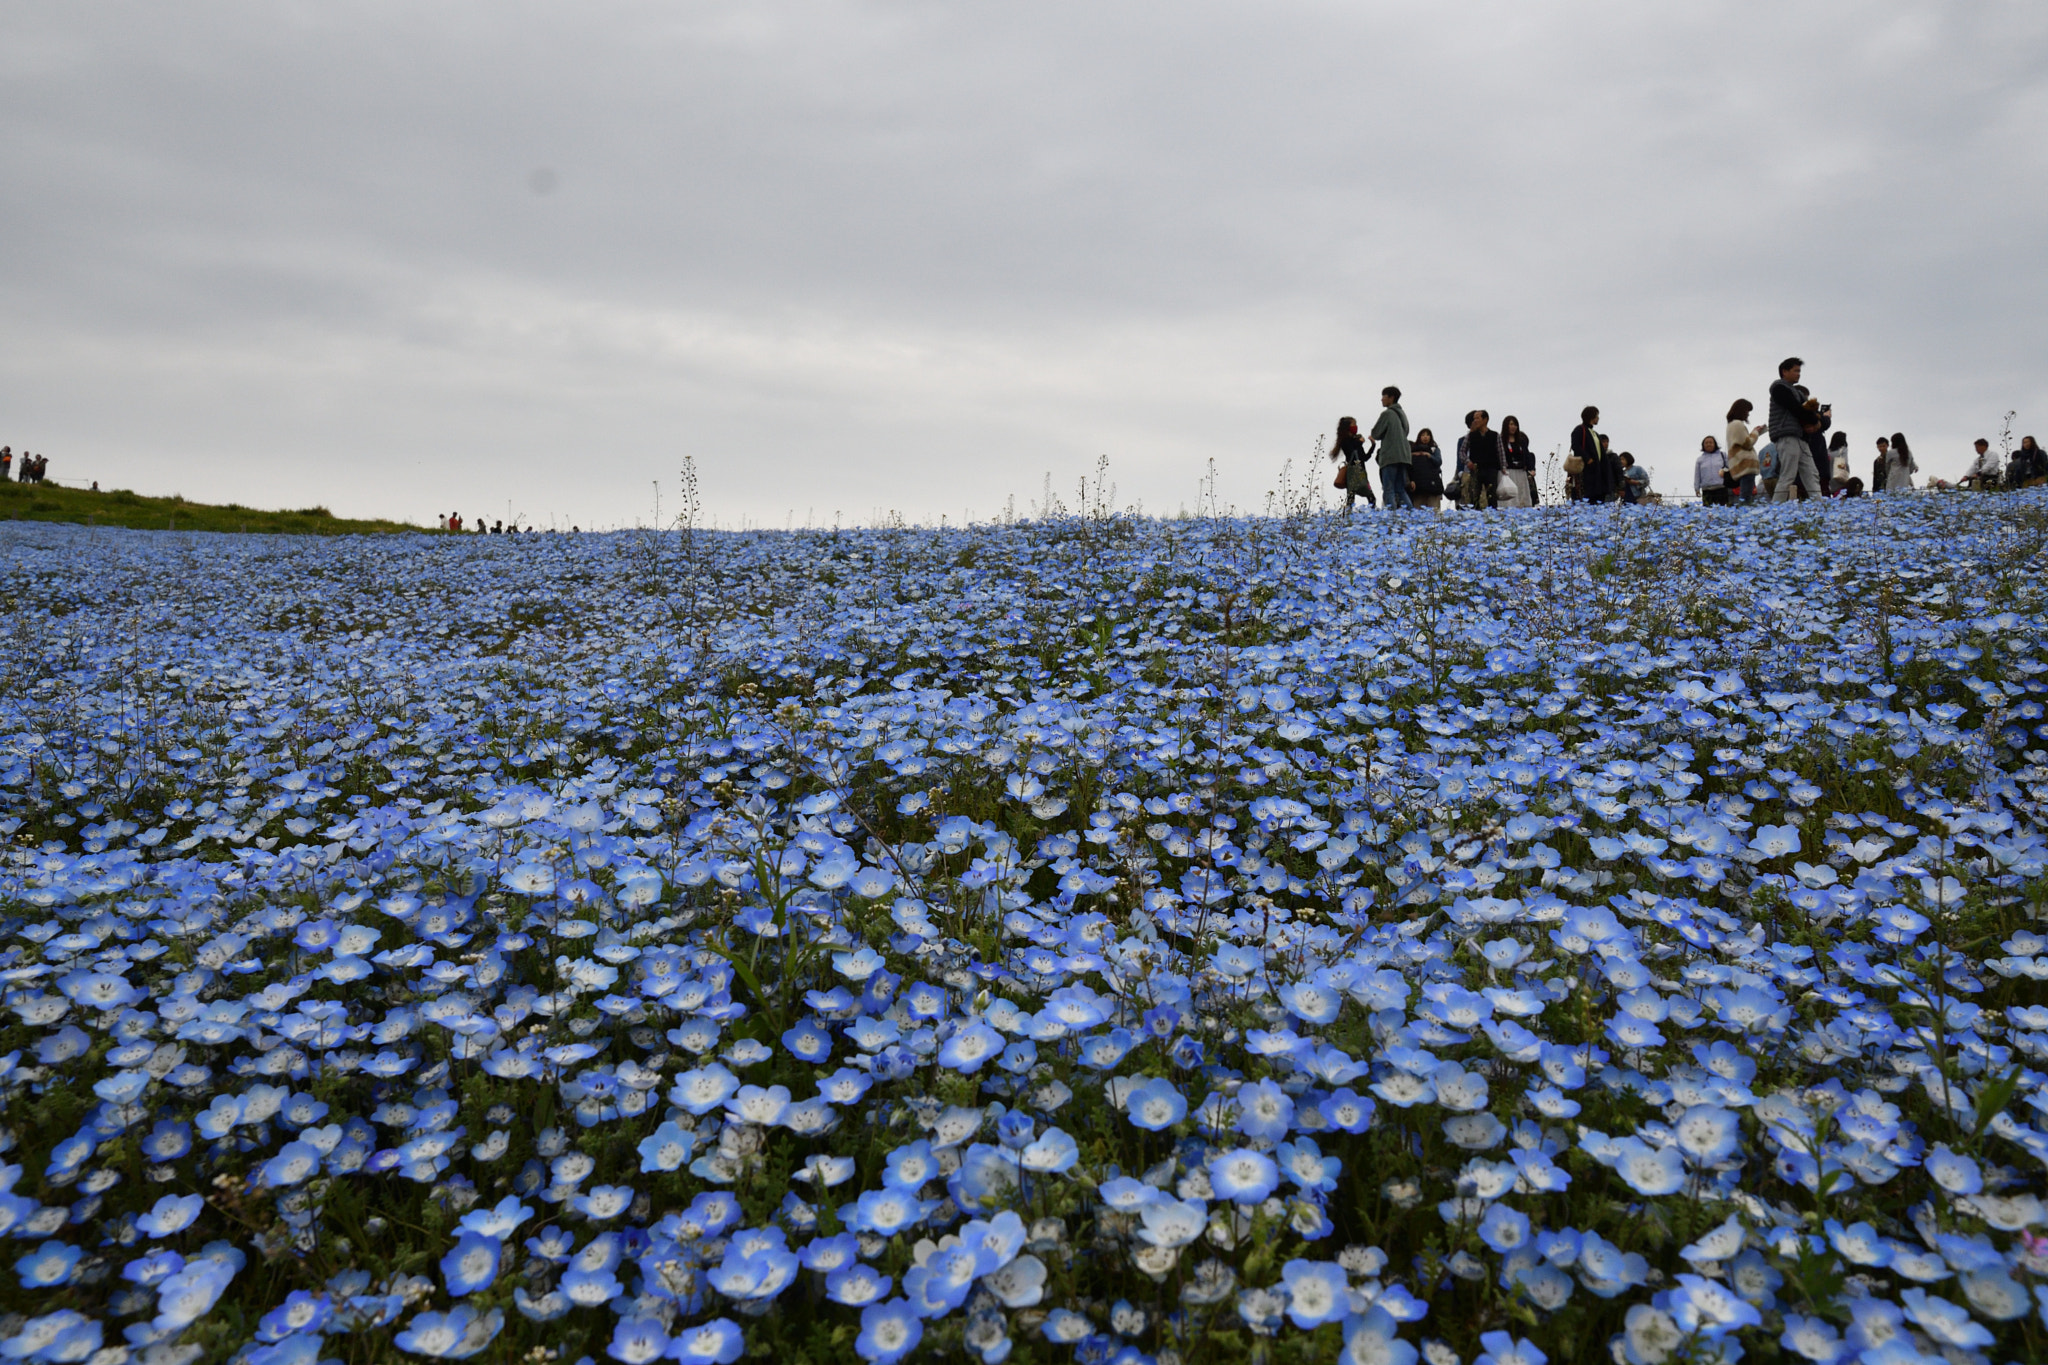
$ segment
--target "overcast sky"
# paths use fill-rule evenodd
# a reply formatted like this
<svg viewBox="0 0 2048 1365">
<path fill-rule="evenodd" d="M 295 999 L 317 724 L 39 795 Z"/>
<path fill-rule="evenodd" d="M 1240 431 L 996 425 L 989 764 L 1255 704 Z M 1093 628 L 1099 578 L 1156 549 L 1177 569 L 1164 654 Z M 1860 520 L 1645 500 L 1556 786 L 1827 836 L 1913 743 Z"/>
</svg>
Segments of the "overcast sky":
<svg viewBox="0 0 2048 1365">
<path fill-rule="evenodd" d="M 1107 453 L 1120 500 L 1165 513 L 1190 504 L 1212 458 L 1223 499 L 1249 508 L 1347 412 L 1370 418 L 1381 385 L 1401 384 L 1411 418 L 1447 439 L 1471 406 L 1520 415 L 1540 450 L 1561 442 L 1587 402 L 1665 488 L 1690 487 L 1691 455 L 1739 395 L 1762 402 L 1777 359 L 1798 351 L 1866 471 L 1873 436 L 1903 428 L 1928 472 L 1953 477 L 2007 409 L 2048 437 L 2048 6 L 2034 0 L 1819 3 L 934 3 L 88 3 L 0 0 L 0 441 L 48 454 L 52 476 L 204 499 L 427 520 L 449 510 L 589 526 L 646 521 L 692 455 L 712 514 L 774 525 L 1028 509 L 1049 473 L 1062 496 Z"/>
</svg>

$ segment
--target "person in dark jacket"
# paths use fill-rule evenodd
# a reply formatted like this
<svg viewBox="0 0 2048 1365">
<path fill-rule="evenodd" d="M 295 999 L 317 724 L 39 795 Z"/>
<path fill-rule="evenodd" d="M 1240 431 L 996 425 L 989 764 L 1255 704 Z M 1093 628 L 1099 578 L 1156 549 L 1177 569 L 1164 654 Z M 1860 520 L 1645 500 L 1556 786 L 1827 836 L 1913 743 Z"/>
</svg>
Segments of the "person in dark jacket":
<svg viewBox="0 0 2048 1365">
<path fill-rule="evenodd" d="M 1502 456 L 1498 434 L 1490 429 L 1490 414 L 1485 410 L 1475 410 L 1470 416 L 1470 429 L 1467 440 L 1467 461 L 1472 481 L 1471 505 L 1479 509 L 1498 508 L 1498 486 L 1502 471 Z"/>
<path fill-rule="evenodd" d="M 1570 443 L 1571 453 L 1579 461 L 1580 467 L 1576 475 L 1578 500 L 1596 503 L 1610 501 L 1617 490 L 1618 470 L 1609 475 L 1610 454 L 1607 440 L 1595 430 L 1600 416 L 1598 407 L 1589 406 L 1582 410 L 1582 423 L 1571 432 Z"/>
<path fill-rule="evenodd" d="M 1355 417 L 1345 416 L 1339 419 L 1332 457 L 1343 462 L 1346 494 L 1345 515 L 1349 517 L 1356 500 L 1361 496 L 1376 509 L 1377 501 L 1372 490 L 1372 466 Z"/>
<path fill-rule="evenodd" d="M 1781 362 L 1778 379 L 1770 386 L 1769 409 L 1769 434 L 1778 454 L 1778 477 L 1773 501 L 1792 501 L 1796 486 L 1809 498 L 1820 495 L 1819 475 L 1807 432 L 1820 430 L 1821 408 L 1800 385 L 1804 361 L 1795 355 Z"/>
<path fill-rule="evenodd" d="M 1535 475 L 1536 464 L 1529 440 L 1522 430 L 1518 417 L 1510 415 L 1504 418 L 1500 434 L 1503 470 L 1518 489 L 1520 505 L 1531 507 L 1540 505 Z"/>
<path fill-rule="evenodd" d="M 1429 428 L 1421 428 L 1411 445 L 1411 498 L 1416 508 L 1440 512 L 1444 490 L 1442 454 Z"/>
<path fill-rule="evenodd" d="M 2014 454 L 2013 473 L 2017 486 L 2023 487 L 2048 476 L 2048 451 L 2043 450 L 2033 435 L 2022 436 L 2019 448 Z"/>
<path fill-rule="evenodd" d="M 1875 444 L 1875 458 L 1872 477 L 1867 486 L 1870 492 L 1874 493 L 1884 491 L 1885 485 L 1890 444 L 1886 437 L 1879 436 Z"/>
</svg>

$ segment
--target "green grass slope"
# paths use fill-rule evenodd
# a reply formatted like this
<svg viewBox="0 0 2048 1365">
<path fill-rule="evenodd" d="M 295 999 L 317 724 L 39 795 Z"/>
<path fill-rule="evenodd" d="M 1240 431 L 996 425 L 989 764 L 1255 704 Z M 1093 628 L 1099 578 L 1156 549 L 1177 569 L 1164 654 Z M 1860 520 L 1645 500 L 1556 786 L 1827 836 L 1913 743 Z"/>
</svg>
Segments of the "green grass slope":
<svg viewBox="0 0 2048 1365">
<path fill-rule="evenodd" d="M 0 521 L 15 520 L 63 522 L 143 529 L 328 535 L 418 532 L 428 529 L 395 521 L 339 519 L 322 507 L 270 512 L 234 504 L 221 506 L 187 502 L 182 497 L 154 498 L 123 490 L 97 492 L 53 485 L 26 485 L 11 481 L 0 484 Z"/>
</svg>

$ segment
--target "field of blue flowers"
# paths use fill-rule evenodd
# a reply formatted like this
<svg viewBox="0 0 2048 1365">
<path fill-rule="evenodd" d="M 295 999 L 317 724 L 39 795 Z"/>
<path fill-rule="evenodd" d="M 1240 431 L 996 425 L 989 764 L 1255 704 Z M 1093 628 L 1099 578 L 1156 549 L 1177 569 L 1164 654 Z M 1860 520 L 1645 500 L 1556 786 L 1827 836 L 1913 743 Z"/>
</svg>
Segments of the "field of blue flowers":
<svg viewBox="0 0 2048 1365">
<path fill-rule="evenodd" d="M 1764 509 L 1574 508 L 1436 518 L 1074 516 L 958 529 L 309 541 L 0 525 L 0 1097 L 0 1358 L 43 1362 L 602 1361 L 1352 1362 L 2001 1361 L 2048 1357 L 2048 840 L 2047 499 L 1920 495 Z"/>
</svg>

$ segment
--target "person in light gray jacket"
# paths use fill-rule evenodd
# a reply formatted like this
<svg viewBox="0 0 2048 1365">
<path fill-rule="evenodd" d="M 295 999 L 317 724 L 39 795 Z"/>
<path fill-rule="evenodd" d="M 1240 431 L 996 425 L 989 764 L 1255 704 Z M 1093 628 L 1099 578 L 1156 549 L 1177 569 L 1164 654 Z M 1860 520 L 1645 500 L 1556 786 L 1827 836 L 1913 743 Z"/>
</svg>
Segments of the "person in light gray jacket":
<svg viewBox="0 0 2048 1365">
<path fill-rule="evenodd" d="M 1371 439 L 1376 445 L 1385 508 L 1389 511 L 1414 508 L 1409 489 L 1411 457 L 1408 420 L 1399 404 L 1400 394 L 1398 387 L 1389 386 L 1382 391 L 1383 410 L 1371 432 Z"/>
</svg>

